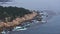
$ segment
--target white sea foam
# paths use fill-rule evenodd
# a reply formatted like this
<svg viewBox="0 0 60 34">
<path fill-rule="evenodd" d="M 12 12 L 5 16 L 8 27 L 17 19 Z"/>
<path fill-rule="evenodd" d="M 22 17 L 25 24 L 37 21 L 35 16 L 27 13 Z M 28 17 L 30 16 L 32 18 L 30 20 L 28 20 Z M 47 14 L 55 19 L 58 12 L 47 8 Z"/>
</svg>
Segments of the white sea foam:
<svg viewBox="0 0 60 34">
<path fill-rule="evenodd" d="M 23 30 L 27 30 L 27 28 L 24 28 L 20 26 L 15 27 L 12 31 L 18 31 Z"/>
</svg>

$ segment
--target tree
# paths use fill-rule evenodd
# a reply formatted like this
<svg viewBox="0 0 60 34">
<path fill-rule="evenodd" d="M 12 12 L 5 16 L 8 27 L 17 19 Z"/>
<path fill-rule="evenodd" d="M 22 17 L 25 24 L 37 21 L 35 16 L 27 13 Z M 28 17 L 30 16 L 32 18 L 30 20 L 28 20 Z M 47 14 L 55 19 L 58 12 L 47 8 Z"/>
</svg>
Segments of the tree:
<svg viewBox="0 0 60 34">
<path fill-rule="evenodd" d="M 4 7 L 0 6 L 0 20 L 5 21 L 3 20 L 8 21 L 6 20 L 11 21 L 17 17 L 22 17 L 26 14 L 33 13 L 28 10 L 28 9 L 15 7 L 9 6 L 11 7 Z"/>
</svg>

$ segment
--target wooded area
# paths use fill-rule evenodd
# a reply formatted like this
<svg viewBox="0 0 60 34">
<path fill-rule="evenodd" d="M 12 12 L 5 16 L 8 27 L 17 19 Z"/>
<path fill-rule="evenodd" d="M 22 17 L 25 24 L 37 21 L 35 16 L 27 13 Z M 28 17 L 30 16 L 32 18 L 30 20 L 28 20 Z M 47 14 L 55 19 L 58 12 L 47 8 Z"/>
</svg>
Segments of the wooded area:
<svg viewBox="0 0 60 34">
<path fill-rule="evenodd" d="M 31 12 L 27 9 L 20 7 L 22 8 L 14 7 L 9 6 L 11 7 L 6 7 L 0 6 L 0 19 L 1 21 L 5 21 L 7 17 L 8 22 L 9 21 L 11 21 L 17 17 L 21 17 L 25 15 L 26 14 L 33 13 Z"/>
</svg>

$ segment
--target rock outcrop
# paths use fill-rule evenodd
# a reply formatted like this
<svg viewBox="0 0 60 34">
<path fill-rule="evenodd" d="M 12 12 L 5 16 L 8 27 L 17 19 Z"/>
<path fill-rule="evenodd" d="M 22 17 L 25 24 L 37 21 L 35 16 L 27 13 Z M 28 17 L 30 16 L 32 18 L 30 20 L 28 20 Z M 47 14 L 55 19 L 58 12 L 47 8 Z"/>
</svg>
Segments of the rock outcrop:
<svg viewBox="0 0 60 34">
<path fill-rule="evenodd" d="M 17 27 L 15 26 L 19 25 L 25 21 L 33 19 L 36 15 L 37 17 L 37 13 L 35 12 L 30 13 L 32 14 L 27 14 L 20 18 L 18 17 L 14 20 L 11 22 L 5 22 L 7 23 L 3 22 L 0 22 L 0 31 L 1 33 L 4 29 L 8 28 L 6 29 Z"/>
</svg>

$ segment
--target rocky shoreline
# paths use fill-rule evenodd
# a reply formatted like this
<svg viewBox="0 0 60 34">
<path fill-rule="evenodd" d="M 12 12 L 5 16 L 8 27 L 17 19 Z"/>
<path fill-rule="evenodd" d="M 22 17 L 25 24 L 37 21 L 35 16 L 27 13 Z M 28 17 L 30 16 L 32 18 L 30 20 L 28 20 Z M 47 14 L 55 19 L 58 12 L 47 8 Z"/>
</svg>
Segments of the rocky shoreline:
<svg viewBox="0 0 60 34">
<path fill-rule="evenodd" d="M 16 26 L 21 24 L 22 22 L 33 19 L 36 15 L 37 17 L 37 13 L 35 12 L 33 12 L 30 14 L 23 15 L 25 16 L 20 18 L 18 17 L 14 20 L 11 22 L 6 22 L 8 23 L 2 22 L 0 22 L 0 32 L 1 32 L 5 29 L 13 28 L 16 27 Z"/>
</svg>

